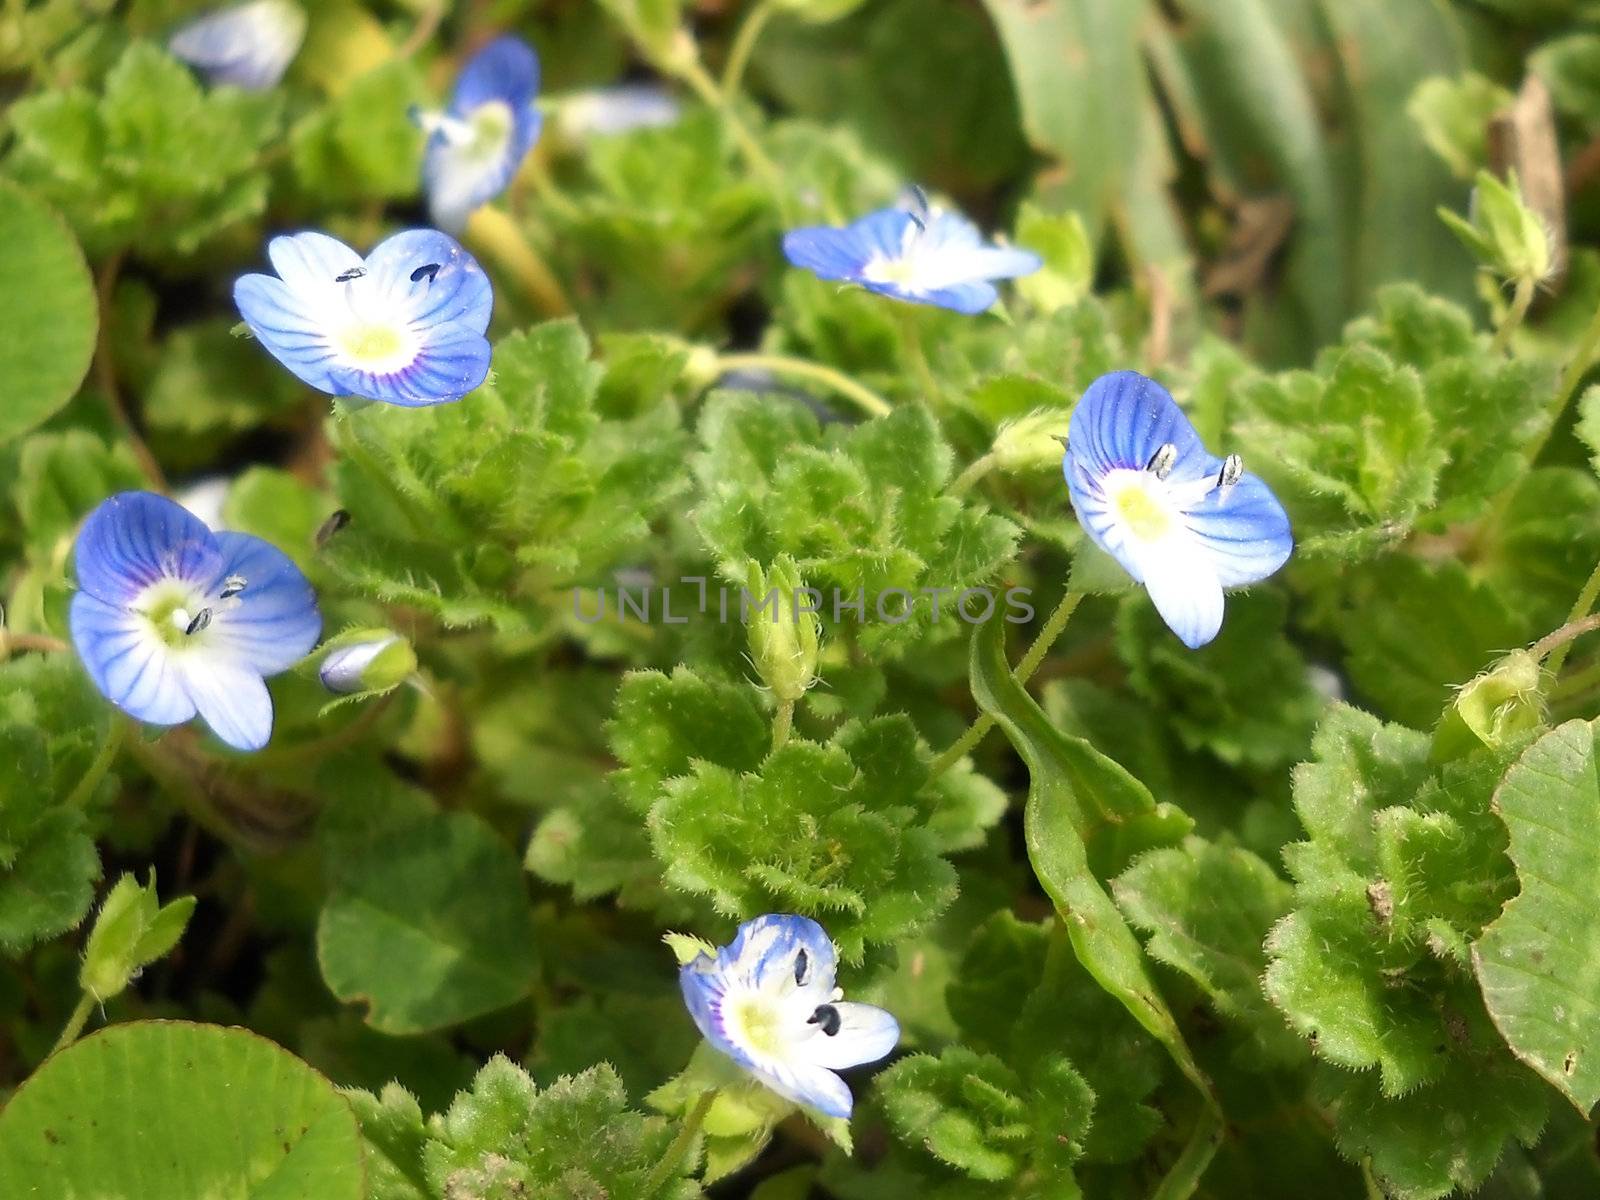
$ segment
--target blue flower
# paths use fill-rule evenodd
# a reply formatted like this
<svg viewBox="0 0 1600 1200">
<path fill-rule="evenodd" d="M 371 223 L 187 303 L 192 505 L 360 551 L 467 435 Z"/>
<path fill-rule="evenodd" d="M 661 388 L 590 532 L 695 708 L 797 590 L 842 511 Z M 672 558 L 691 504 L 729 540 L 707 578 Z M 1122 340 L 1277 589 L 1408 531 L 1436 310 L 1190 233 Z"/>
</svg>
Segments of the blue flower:
<svg viewBox="0 0 1600 1200">
<path fill-rule="evenodd" d="M 881 1059 L 893 1049 L 900 1035 L 895 1017 L 875 1006 L 842 1001 L 835 985 L 836 950 L 821 926 L 807 917 L 767 914 L 741 925 L 733 942 L 713 955 L 703 952 L 680 967 L 680 986 L 690 1014 L 707 1041 L 780 1095 L 833 1117 L 848 1118 L 852 1110 L 852 1093 L 835 1071 Z"/>
<path fill-rule="evenodd" d="M 1072 413 L 1063 467 L 1073 505 L 1086 532 L 1146 589 L 1167 625 L 1192 650 L 1214 639 L 1223 622 L 1223 589 L 1260 581 L 1280 569 L 1294 547 L 1287 514 L 1265 483 L 1245 471 L 1237 454 L 1222 460 L 1206 452 L 1195 429 L 1164 387 L 1135 371 L 1105 374 L 1089 386 Z"/>
<path fill-rule="evenodd" d="M 638 129 L 673 125 L 681 116 L 681 107 L 677 99 L 665 89 L 647 84 L 622 84 L 578 93 L 565 98 L 557 108 L 557 121 L 561 134 L 572 141 L 581 142 L 593 137 L 618 135 Z"/>
<path fill-rule="evenodd" d="M 441 113 L 412 113 L 428 137 L 423 167 L 423 180 L 433 221 L 444 229 L 459 231 L 474 210 L 501 194 L 538 138 L 543 119 L 534 106 L 539 80 L 539 61 L 533 48 L 514 36 L 502 36 L 487 44 L 463 67 L 447 110 Z"/>
<path fill-rule="evenodd" d="M 73 643 L 101 694 L 133 717 L 156 725 L 176 725 L 199 715 L 224 742 L 240 750 L 260 750 L 270 738 L 274 708 L 263 678 L 285 671 L 314 647 L 322 626 L 315 596 L 305 577 L 283 553 L 257 537 L 235 532 L 215 533 L 176 502 L 147 492 L 124 492 L 102 502 L 87 518 L 74 547 L 78 590 L 71 601 L 69 617 Z"/>
<path fill-rule="evenodd" d="M 968 314 L 986 311 L 999 296 L 991 281 L 1030 274 L 1042 266 L 1040 258 L 1027 250 L 984 244 L 976 227 L 958 214 L 929 208 L 920 191 L 914 189 L 909 205 L 875 212 L 843 228 L 820 226 L 793 230 L 784 236 L 783 249 L 790 262 L 825 279 L 854 283 L 876 292 L 910 302 L 933 305 Z"/>
<path fill-rule="evenodd" d="M 213 84 L 226 84 L 253 91 L 267 90 L 278 84 L 303 42 L 307 24 L 306 12 L 290 0 L 252 0 L 246 3 L 211 12 L 182 27 L 169 39 L 168 47 L 172 54 L 202 71 Z"/>
<path fill-rule="evenodd" d="M 476 260 L 449 236 L 430 229 L 399 232 L 378 245 L 365 260 L 337 239 L 311 231 L 272 239 L 267 253 L 279 276 L 243 275 L 233 288 L 236 305 L 252 332 L 279 361 L 307 384 L 333 396 L 353 395 L 404 406 L 425 406 L 459 399 L 483 383 L 490 364 L 490 346 L 484 335 L 493 305 L 490 284 Z"/>
</svg>

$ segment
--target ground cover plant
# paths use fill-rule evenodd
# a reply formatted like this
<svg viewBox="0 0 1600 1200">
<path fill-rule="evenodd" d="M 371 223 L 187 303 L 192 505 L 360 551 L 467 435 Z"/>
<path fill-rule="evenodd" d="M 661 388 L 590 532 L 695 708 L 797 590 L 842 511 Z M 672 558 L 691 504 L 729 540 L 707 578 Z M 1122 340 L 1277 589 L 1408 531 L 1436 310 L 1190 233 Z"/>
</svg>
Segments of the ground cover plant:
<svg viewBox="0 0 1600 1200">
<path fill-rule="evenodd" d="M 556 1200 L 1375 1197 L 1591 1198 L 1600 1194 L 1600 750 L 1600 12 L 1579 0 L 337 0 L 9 0 L 0 25 L 0 1196 L 83 1200 Z"/>
</svg>

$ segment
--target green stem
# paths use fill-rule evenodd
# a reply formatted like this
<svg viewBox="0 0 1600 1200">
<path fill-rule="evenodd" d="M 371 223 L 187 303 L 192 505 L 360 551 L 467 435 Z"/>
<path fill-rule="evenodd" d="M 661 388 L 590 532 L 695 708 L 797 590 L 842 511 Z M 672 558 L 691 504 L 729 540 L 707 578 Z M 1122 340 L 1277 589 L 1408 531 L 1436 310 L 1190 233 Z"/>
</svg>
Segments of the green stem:
<svg viewBox="0 0 1600 1200">
<path fill-rule="evenodd" d="M 1220 1112 L 1209 1106 L 1200 1113 L 1190 1138 L 1174 1163 L 1151 1196 L 1151 1200 L 1188 1200 L 1197 1189 L 1200 1181 L 1221 1143 L 1223 1135 L 1223 1124 Z"/>
<path fill-rule="evenodd" d="M 81 996 L 61 1034 L 49 1052 L 51 1056 L 65 1049 L 73 1043 L 81 1033 L 93 1011 L 97 1002 L 93 996 L 85 992 Z"/>
<path fill-rule="evenodd" d="M 121 745 L 126 728 L 126 724 L 119 714 L 113 714 L 106 736 L 95 758 L 65 801 L 65 807 L 78 808 L 87 804 L 114 762 Z"/>
<path fill-rule="evenodd" d="M 647 1199 L 658 1194 L 661 1189 L 677 1172 L 682 1160 L 702 1126 L 711 1106 L 718 1094 L 715 1088 L 703 1093 L 684 1121 L 677 1135 L 645 1181 L 640 1194 Z"/>
<path fill-rule="evenodd" d="M 777 374 L 812 380 L 826 386 L 836 393 L 853 401 L 871 416 L 886 416 L 892 411 L 890 404 L 876 393 L 853 380 L 838 370 L 805 360 L 781 355 L 750 353 L 717 356 L 718 375 L 740 370 L 766 370 Z"/>
<path fill-rule="evenodd" d="M 906 308 L 899 312 L 899 320 L 904 348 L 913 370 L 925 393 L 925 400 L 931 404 L 940 393 L 939 387 L 924 349 L 920 330 L 915 313 Z"/>
<path fill-rule="evenodd" d="M 795 707 L 795 701 L 779 701 L 772 727 L 772 747 L 773 751 L 780 749 L 787 741 L 791 731 Z"/>
<path fill-rule="evenodd" d="M 1065 594 L 1040 631 L 1035 641 L 1014 670 L 1013 675 L 1019 684 L 1025 684 L 1037 669 L 1065 627 L 1071 615 L 1082 599 L 1082 594 L 1070 591 Z M 936 757 L 930 767 L 929 781 L 936 779 L 972 750 L 995 724 L 995 719 L 986 713 L 979 716 L 965 733 Z"/>
<path fill-rule="evenodd" d="M 1554 433 L 1567 406 L 1592 363 L 1597 350 L 1600 346 L 1600 307 L 1596 308 L 1595 315 L 1581 337 L 1577 351 L 1562 374 L 1556 394 L 1552 401 L 1542 433 L 1525 453 L 1524 461 L 1528 468 L 1532 466 Z"/>
<path fill-rule="evenodd" d="M 1512 336 L 1521 325 L 1532 302 L 1535 292 L 1536 281 L 1529 279 L 1521 279 L 1516 285 L 1511 305 L 1497 328 L 1491 347 L 1491 353 L 1497 355 L 1505 352 L 1509 347 Z"/>
<path fill-rule="evenodd" d="M 777 166 L 763 149 L 736 109 L 730 96 L 723 92 L 705 69 L 696 46 L 693 53 L 669 61 L 663 65 L 681 80 L 709 107 L 716 111 L 752 171 L 759 176 L 778 202 L 781 215 L 786 216 L 788 194 Z"/>
<path fill-rule="evenodd" d="M 1581 590 L 1567 619 L 1567 627 L 1571 626 L 1587 617 L 1600 597 L 1600 563 L 1598 563 Z M 1551 677 L 1557 676 L 1565 663 L 1574 638 L 1569 638 L 1556 645 L 1550 653 L 1545 665 Z"/>
<path fill-rule="evenodd" d="M 738 95 L 744 74 L 761 33 L 777 11 L 775 0 L 756 0 L 739 27 L 729 51 L 722 75 L 721 92 L 730 102 Z"/>
<path fill-rule="evenodd" d="M 993 470 L 998 463 L 996 455 L 992 452 L 982 456 L 967 467 L 953 482 L 950 489 L 953 495 L 963 495 L 975 484 Z"/>
</svg>

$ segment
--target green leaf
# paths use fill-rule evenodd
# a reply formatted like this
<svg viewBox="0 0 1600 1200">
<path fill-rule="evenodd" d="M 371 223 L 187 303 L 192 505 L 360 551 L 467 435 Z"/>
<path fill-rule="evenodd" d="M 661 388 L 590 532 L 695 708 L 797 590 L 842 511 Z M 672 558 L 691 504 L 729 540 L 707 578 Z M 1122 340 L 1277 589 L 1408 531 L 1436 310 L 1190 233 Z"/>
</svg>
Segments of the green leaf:
<svg viewBox="0 0 1600 1200">
<path fill-rule="evenodd" d="M 1029 1168 L 1052 1180 L 1052 1196 L 1078 1195 L 1071 1181 L 1071 1163 L 1079 1157 L 1094 1107 L 1094 1092 L 1065 1059 L 1056 1059 L 1036 1072 L 1030 1088 L 998 1058 L 951 1046 L 936 1057 L 921 1053 L 899 1061 L 877 1078 L 877 1089 L 893 1130 L 907 1145 L 924 1150 L 972 1178 L 992 1182 L 1009 1180 Z"/>
<path fill-rule="evenodd" d="M 668 779 L 686 774 L 697 760 L 740 772 L 757 768 L 771 747 L 768 723 L 756 705 L 750 689 L 700 675 L 680 665 L 669 676 L 654 672 L 636 672 L 625 675 L 618 691 L 615 714 L 609 726 L 611 748 L 624 767 L 614 776 L 620 793 L 635 812 L 647 813 Z"/>
<path fill-rule="evenodd" d="M 664 1119 L 629 1110 L 621 1079 L 604 1064 L 540 1090 L 522 1069 L 498 1054 L 479 1072 L 470 1089 L 459 1094 L 449 1110 L 431 1122 L 422 1155 L 427 1180 L 434 1196 L 511 1200 L 519 1195 L 564 1200 L 616 1197 L 620 1200 L 653 1200 L 642 1186 L 671 1143 L 674 1132 Z M 699 1194 L 693 1184 L 679 1180 L 658 1196 L 678 1200 Z M 682 1169 L 690 1168 L 687 1154 Z"/>
<path fill-rule="evenodd" d="M 1200 651 L 1188 651 L 1169 632 L 1143 594 L 1129 596 L 1118 611 L 1117 648 L 1136 692 L 1167 717 L 1186 747 L 1207 750 L 1231 765 L 1268 770 L 1302 758 L 1324 701 L 1310 683 L 1306 661 L 1286 636 L 1287 600 L 1278 590 L 1262 589 L 1230 596 L 1221 635 Z"/>
<path fill-rule="evenodd" d="M 327 1080 L 269 1041 L 245 1030 L 178 1022 L 140 1022 L 113 1027 L 81 1041 L 47 1061 L 0 1113 L 0 1179 L 48 1181 L 57 1194 L 132 1200 L 159 1195 L 177 1200 L 229 1195 L 294 1200 L 362 1200 L 364 1176 L 360 1138 L 352 1111 Z"/>
<path fill-rule="evenodd" d="M 336 863 L 333 887 L 317 920 L 318 959 L 329 987 L 342 1001 L 366 1003 L 368 1023 L 389 1034 L 407 1034 L 448 1026 L 517 1002 L 530 988 L 535 967 L 534 931 L 521 870 L 510 848 L 476 817 L 459 812 L 434 814 L 343 847 Z"/>
<path fill-rule="evenodd" d="M 389 1083 L 377 1095 L 353 1089 L 343 1093 L 358 1120 L 366 1152 L 367 1200 L 431 1200 L 422 1162 L 426 1138 L 423 1114 L 416 1099 L 397 1083 Z"/>
<path fill-rule="evenodd" d="M 98 331 L 98 313 L 93 284 L 84 257 L 70 231 L 47 205 L 9 181 L 0 178 L 0 240 L 10 248 L 0 261 L 0 322 L 8 332 L 0 348 L 0 377 L 6 379 L 7 400 L 0 412 L 0 444 L 44 422 L 71 399 L 88 370 Z"/>
<path fill-rule="evenodd" d="M 78 524 L 98 502 L 115 492 L 143 487 L 147 481 L 126 444 L 108 445 L 86 430 L 72 429 L 57 433 L 40 433 L 28 438 L 20 447 L 20 461 L 11 492 L 31 553 L 43 559 L 54 555 L 75 532 Z"/>
<path fill-rule="evenodd" d="M 1139 944 L 1091 867 L 1089 844 L 1099 824 L 1109 819 L 1131 828 L 1115 838 L 1121 850 L 1170 844 L 1187 832 L 1188 822 L 1180 811 L 1155 803 L 1137 782 L 1086 744 L 1061 735 L 1012 676 L 1004 657 L 1003 626 L 991 621 L 976 630 L 972 641 L 971 678 L 975 700 L 995 719 L 1029 767 L 1030 787 L 1024 820 L 1030 863 L 1069 931 L 1076 954 L 1090 974 L 1168 1049 L 1181 1070 L 1209 1098 L 1212 1092 L 1144 964 Z M 1127 852 L 1110 857 L 1125 863 Z"/>
<path fill-rule="evenodd" d="M 291 159 L 298 185 L 324 202 L 340 200 L 403 199 L 418 193 L 424 136 L 407 115 L 410 108 L 428 100 L 416 65 L 408 59 L 398 58 L 355 77 L 329 105 L 306 116 L 290 133 Z"/>
<path fill-rule="evenodd" d="M 1248 851 L 1190 836 L 1181 847 L 1154 850 L 1140 858 L 1114 881 L 1112 894 L 1132 925 L 1150 935 L 1146 948 L 1151 957 L 1185 974 L 1200 988 L 1220 1015 L 1241 1024 L 1265 1051 L 1292 1061 L 1296 1057 L 1281 1018 L 1261 992 L 1261 976 L 1267 964 L 1263 943 L 1272 926 L 1289 911 L 1292 889 L 1262 860 Z"/>
<path fill-rule="evenodd" d="M 1516 1054 L 1587 1115 L 1600 1098 L 1600 1000 L 1588 982 L 1600 968 L 1600 935 L 1583 900 L 1600 871 L 1600 778 L 1597 774 L 1594 722 L 1570 721 L 1542 737 L 1516 761 L 1495 794 L 1494 806 L 1510 835 L 1509 852 L 1522 887 L 1473 947 L 1472 959 L 1491 1017 Z"/>
</svg>

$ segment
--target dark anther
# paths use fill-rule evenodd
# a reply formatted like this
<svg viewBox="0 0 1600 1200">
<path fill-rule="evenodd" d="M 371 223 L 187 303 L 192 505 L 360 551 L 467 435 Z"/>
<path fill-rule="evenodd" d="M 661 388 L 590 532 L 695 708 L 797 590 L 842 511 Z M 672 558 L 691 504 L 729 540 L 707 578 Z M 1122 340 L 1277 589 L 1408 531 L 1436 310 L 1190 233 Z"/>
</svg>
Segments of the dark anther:
<svg viewBox="0 0 1600 1200">
<path fill-rule="evenodd" d="M 351 281 L 365 276 L 368 273 L 364 267 L 352 267 L 342 272 L 336 276 L 335 281 L 342 283 Z"/>
<path fill-rule="evenodd" d="M 1243 465 L 1241 456 L 1237 454 L 1230 454 L 1226 458 L 1219 474 L 1218 487 L 1230 487 L 1238 483 L 1243 473 Z"/>
<path fill-rule="evenodd" d="M 426 278 L 430 282 L 436 277 L 441 268 L 441 264 L 431 263 L 418 268 L 411 273 L 410 278 L 412 282 L 419 282 Z"/>
<path fill-rule="evenodd" d="M 819 1006 L 808 1020 L 808 1023 L 820 1025 L 824 1034 L 830 1037 L 837 1035 L 841 1027 L 841 1018 L 839 1012 L 833 1005 L 824 1004 Z"/>
<path fill-rule="evenodd" d="M 212 610 L 208 608 L 203 608 L 192 618 L 185 630 L 185 634 L 192 636 L 208 627 L 212 619 Z"/>
<path fill-rule="evenodd" d="M 231 574 L 225 579 L 220 595 L 220 599 L 228 599 L 238 594 L 244 590 L 248 583 L 246 578 L 237 574 Z"/>
<path fill-rule="evenodd" d="M 1160 479 L 1165 480 L 1170 474 L 1176 462 L 1177 450 L 1175 444 L 1165 443 L 1156 450 L 1147 463 L 1145 469 Z"/>
<path fill-rule="evenodd" d="M 809 965 L 807 952 L 802 948 L 797 954 L 794 966 L 794 978 L 797 986 L 804 986 Z"/>
<path fill-rule="evenodd" d="M 315 545 L 320 549 L 337 533 L 350 523 L 351 517 L 347 510 L 338 509 L 327 518 L 318 529 L 315 535 Z"/>
</svg>

